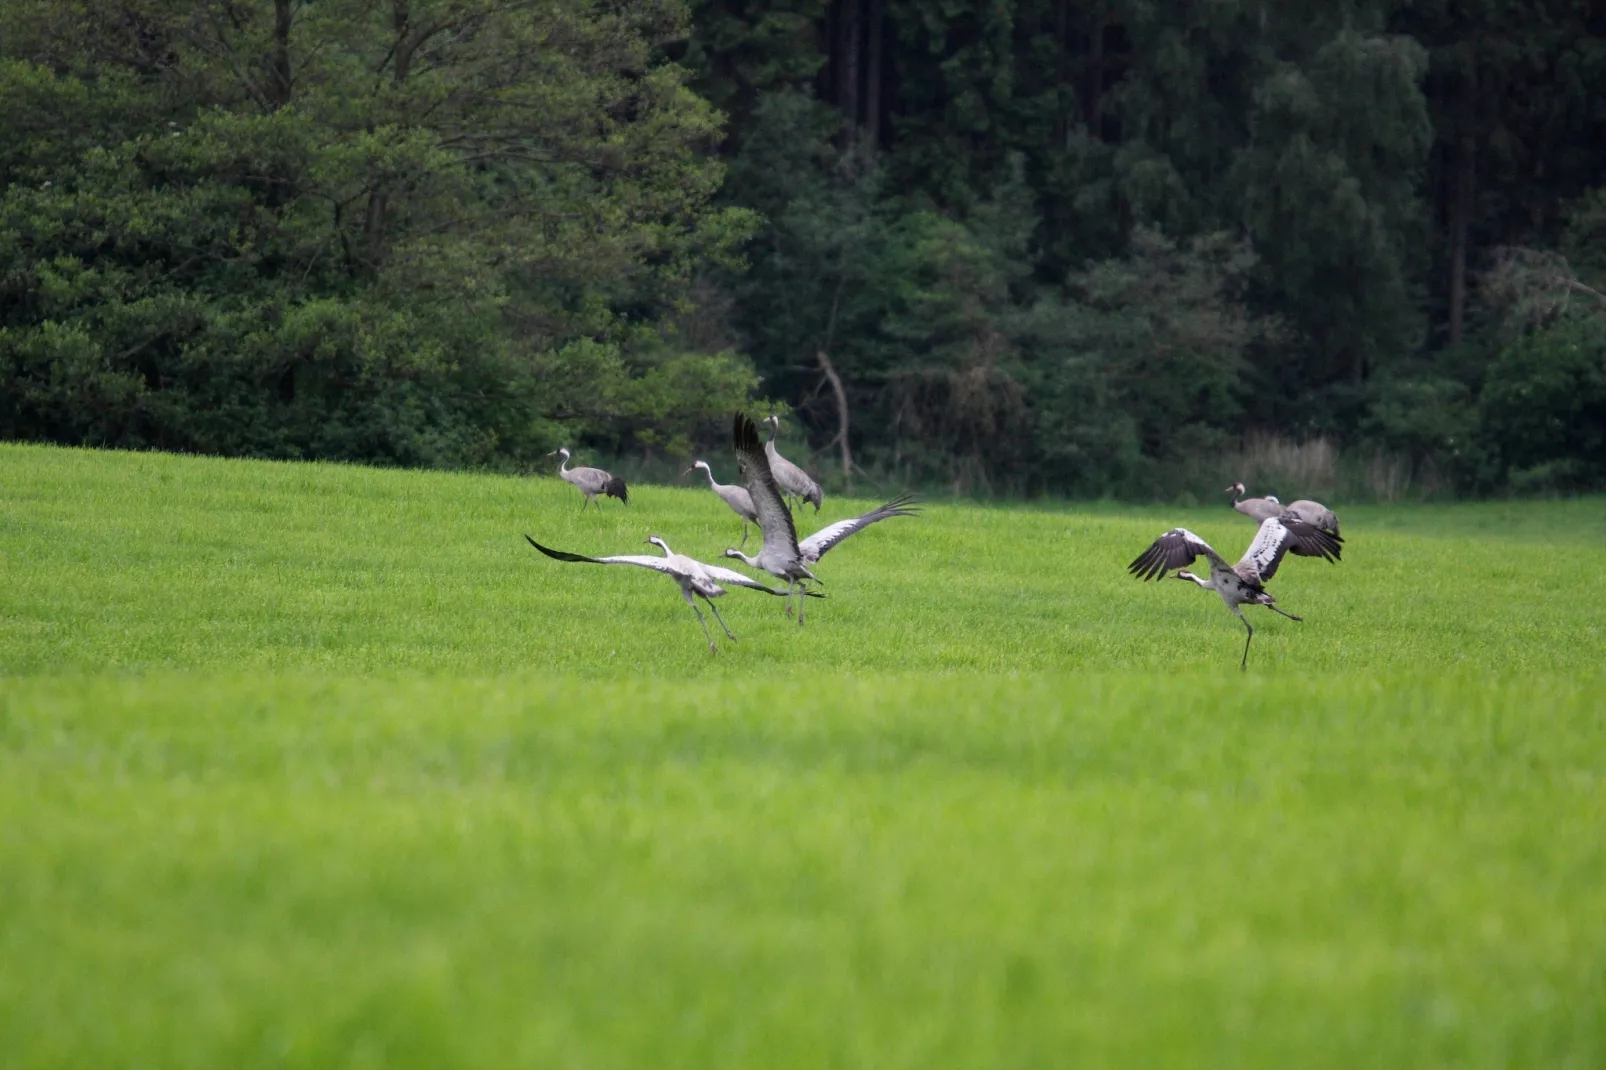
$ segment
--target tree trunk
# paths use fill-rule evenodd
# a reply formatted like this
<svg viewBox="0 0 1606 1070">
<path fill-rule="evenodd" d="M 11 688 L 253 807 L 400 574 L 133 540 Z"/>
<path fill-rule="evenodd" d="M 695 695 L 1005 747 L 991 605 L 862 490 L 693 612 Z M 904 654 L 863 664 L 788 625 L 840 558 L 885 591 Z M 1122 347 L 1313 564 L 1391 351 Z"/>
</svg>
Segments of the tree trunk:
<svg viewBox="0 0 1606 1070">
<path fill-rule="evenodd" d="M 848 122 L 847 135 L 852 138 L 860 119 L 859 108 L 859 97 L 861 34 L 861 21 L 860 6 L 863 0 L 842 0 L 838 47 L 838 108 Z"/>
<path fill-rule="evenodd" d="M 1450 230 L 1450 260 L 1448 342 L 1453 346 L 1462 341 L 1466 299 L 1466 270 L 1470 229 L 1474 207 L 1476 170 L 1475 147 L 1476 93 L 1476 54 L 1474 41 L 1466 41 L 1462 47 L 1462 68 L 1460 81 L 1459 132 L 1454 157 L 1449 224 Z"/>
<path fill-rule="evenodd" d="M 865 119 L 868 146 L 872 152 L 879 148 L 881 107 L 882 57 L 883 44 L 882 37 L 884 16 L 883 0 L 869 0 L 866 91 L 865 96 Z"/>
<path fill-rule="evenodd" d="M 841 461 L 846 492 L 852 493 L 852 472 L 853 466 L 849 438 L 850 422 L 848 402 L 843 384 L 828 355 L 823 349 L 817 352 L 817 359 L 824 375 L 831 386 L 836 399 L 839 427 L 836 439 L 840 446 Z"/>
<path fill-rule="evenodd" d="M 1105 50 L 1104 44 L 1105 26 L 1103 14 L 1095 16 L 1090 35 L 1088 67 L 1086 118 L 1090 138 L 1102 141 L 1102 110 L 1105 70 L 1104 64 Z"/>
<path fill-rule="evenodd" d="M 292 72 L 289 45 L 290 34 L 293 22 L 292 0 L 274 0 L 275 21 L 274 25 L 273 48 L 269 63 L 268 94 L 271 109 L 277 110 L 288 105 L 291 99 Z"/>
</svg>

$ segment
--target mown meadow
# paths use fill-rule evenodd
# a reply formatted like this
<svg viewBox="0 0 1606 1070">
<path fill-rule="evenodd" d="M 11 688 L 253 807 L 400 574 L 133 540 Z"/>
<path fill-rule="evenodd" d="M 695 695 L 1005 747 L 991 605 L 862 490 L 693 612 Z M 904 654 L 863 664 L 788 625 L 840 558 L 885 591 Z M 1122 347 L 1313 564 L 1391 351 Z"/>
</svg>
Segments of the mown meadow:
<svg viewBox="0 0 1606 1070">
<path fill-rule="evenodd" d="M 644 570 L 559 564 L 533 552 L 522 536 L 581 554 L 650 553 L 648 533 L 706 561 L 739 538 L 740 525 L 704 486 L 642 487 L 595 513 L 553 477 L 526 479 L 0 446 L 0 1036 L 8 1066 L 879 1066 L 1599 1066 L 1606 1057 L 1606 608 L 1589 566 L 1606 528 L 1606 501 L 1344 507 L 1345 562 L 1286 561 L 1271 588 L 1303 625 L 1258 610 L 1248 672 L 1237 669 L 1243 631 L 1213 595 L 1179 582 L 1137 584 L 1124 566 L 1163 529 L 1184 523 L 1236 560 L 1254 529 L 1221 500 L 1207 508 L 932 505 L 853 536 L 821 563 L 824 593 L 801 630 L 771 597 L 732 590 L 720 608 L 740 639 L 712 657 L 673 584 Z M 874 504 L 831 499 L 801 532 Z"/>
</svg>

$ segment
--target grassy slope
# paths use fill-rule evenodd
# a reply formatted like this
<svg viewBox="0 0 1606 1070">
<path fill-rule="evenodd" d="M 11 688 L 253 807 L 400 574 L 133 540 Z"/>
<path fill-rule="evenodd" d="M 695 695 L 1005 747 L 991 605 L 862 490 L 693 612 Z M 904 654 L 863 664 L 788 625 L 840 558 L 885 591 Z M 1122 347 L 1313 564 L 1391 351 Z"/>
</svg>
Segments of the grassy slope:
<svg viewBox="0 0 1606 1070">
<path fill-rule="evenodd" d="M 631 508 L 581 516 L 569 487 L 533 481 L 0 447 L 0 789 L 0 1030 L 11 1065 L 1035 1066 L 1065 1064 L 1593 1066 L 1606 1059 L 1605 724 L 1606 603 L 1576 579 L 1606 526 L 1604 503 L 1343 511 L 1352 540 L 1343 566 L 1291 560 L 1274 587 L 1304 627 L 1260 612 L 1249 674 L 1235 671 L 1242 631 L 1211 596 L 1178 583 L 1138 586 L 1121 568 L 1158 531 L 1183 521 L 1235 557 L 1253 528 L 1230 511 L 936 509 L 861 533 L 825 561 L 827 599 L 800 633 L 770 598 L 734 591 L 721 605 L 742 641 L 712 659 L 671 584 L 643 572 L 558 565 L 533 553 L 518 533 L 584 553 L 631 552 L 650 529 L 708 559 L 738 530 L 711 493 L 640 487 Z"/>
</svg>

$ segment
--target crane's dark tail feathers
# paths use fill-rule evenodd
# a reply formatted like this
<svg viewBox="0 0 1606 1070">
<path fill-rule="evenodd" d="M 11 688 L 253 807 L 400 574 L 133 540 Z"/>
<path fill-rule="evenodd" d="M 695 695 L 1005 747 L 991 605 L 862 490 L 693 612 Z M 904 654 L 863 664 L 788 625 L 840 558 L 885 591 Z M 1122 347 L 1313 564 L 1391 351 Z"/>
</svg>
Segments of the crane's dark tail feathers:
<svg viewBox="0 0 1606 1070">
<path fill-rule="evenodd" d="M 596 563 L 595 559 L 576 554 L 553 550 L 538 543 L 529 535 L 525 534 L 526 540 L 536 549 L 545 555 L 560 561 L 584 563 Z"/>
<path fill-rule="evenodd" d="M 602 491 L 605 495 L 617 498 L 624 504 L 628 505 L 628 491 L 624 480 L 616 476 L 611 476 L 604 486 Z"/>
</svg>

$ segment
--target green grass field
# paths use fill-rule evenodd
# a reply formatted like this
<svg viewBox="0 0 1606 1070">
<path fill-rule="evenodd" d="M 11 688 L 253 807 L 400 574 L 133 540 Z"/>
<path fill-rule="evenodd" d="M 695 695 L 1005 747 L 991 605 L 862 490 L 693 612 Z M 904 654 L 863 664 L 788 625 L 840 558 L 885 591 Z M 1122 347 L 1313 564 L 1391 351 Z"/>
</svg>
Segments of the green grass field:
<svg viewBox="0 0 1606 1070">
<path fill-rule="evenodd" d="M 828 556 L 805 629 L 782 618 L 780 599 L 733 590 L 720 607 L 740 639 L 713 657 L 671 582 L 641 570 L 567 566 L 536 555 L 521 536 L 585 554 L 644 553 L 649 532 L 706 561 L 739 537 L 739 524 L 707 489 L 642 487 L 597 515 L 559 482 L 0 446 L 0 1063 L 8 1067 L 511 1067 L 1578 1066 L 1606 1065 L 1606 602 L 1590 569 L 1606 528 L 1606 502 L 1344 508 L 1345 563 L 1288 559 L 1271 587 L 1303 626 L 1258 609 L 1248 673 L 1237 670 L 1243 629 L 1208 591 L 1130 580 L 1123 568 L 1162 529 L 1184 523 L 1236 560 L 1254 527 L 1229 509 L 933 507 L 860 533 Z M 871 505 L 830 499 L 803 531 Z"/>
</svg>

